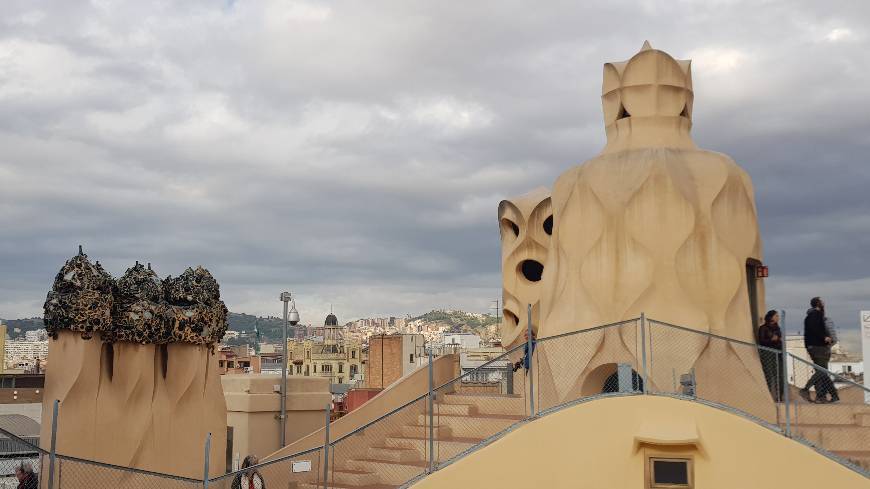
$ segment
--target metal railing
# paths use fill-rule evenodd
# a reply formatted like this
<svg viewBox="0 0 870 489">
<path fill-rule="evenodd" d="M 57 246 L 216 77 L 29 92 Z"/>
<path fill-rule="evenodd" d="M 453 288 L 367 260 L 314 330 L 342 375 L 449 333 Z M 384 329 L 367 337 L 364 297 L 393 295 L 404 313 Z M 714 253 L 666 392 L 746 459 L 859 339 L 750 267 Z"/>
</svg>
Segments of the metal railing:
<svg viewBox="0 0 870 489">
<path fill-rule="evenodd" d="M 251 477 L 260 477 L 271 487 L 320 488 L 375 485 L 406 486 L 481 447 L 530 420 L 577 403 L 608 396 L 653 395 L 673 397 L 698 402 L 736 413 L 808 446 L 870 478 L 870 404 L 864 404 L 870 390 L 846 378 L 785 352 L 703 331 L 641 317 L 535 340 L 530 334 L 529 340 L 441 385 L 432 385 L 432 356 L 428 392 L 334 440 L 328 436 L 328 406 L 325 415 L 327 429 L 324 445 L 213 478 L 196 480 L 56 455 L 55 488 L 104 487 L 146 488 L 159 487 L 234 489 Z M 39 467 L 47 469 L 52 454 L 10 435 L 9 440 L 36 454 Z M 839 403 L 819 404 L 807 400 L 837 397 Z"/>
</svg>

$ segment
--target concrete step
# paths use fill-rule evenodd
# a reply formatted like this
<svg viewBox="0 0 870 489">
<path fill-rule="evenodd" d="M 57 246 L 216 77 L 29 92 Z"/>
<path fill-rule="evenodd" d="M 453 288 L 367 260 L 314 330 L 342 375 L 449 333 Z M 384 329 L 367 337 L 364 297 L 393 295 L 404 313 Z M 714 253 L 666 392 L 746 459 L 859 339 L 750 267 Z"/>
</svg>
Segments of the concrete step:
<svg viewBox="0 0 870 489">
<path fill-rule="evenodd" d="M 824 449 L 835 452 L 856 451 L 865 451 L 870 445 L 870 427 L 866 427 L 854 425 L 797 425 L 792 429 L 796 435 Z"/>
<path fill-rule="evenodd" d="M 836 451 L 832 453 L 849 460 L 858 465 L 866 470 L 870 470 L 870 451 Z"/>
<path fill-rule="evenodd" d="M 378 475 L 369 469 L 357 468 L 337 468 L 330 471 L 330 482 L 338 486 L 365 486 L 380 483 Z"/>
<path fill-rule="evenodd" d="M 427 415 L 420 415 L 423 419 L 419 425 L 406 425 L 401 427 L 401 435 L 406 437 L 417 438 L 424 438 L 429 437 L 429 427 L 425 424 L 427 419 Z M 449 438 L 452 434 L 450 427 L 435 425 L 433 434 L 436 438 L 445 437 Z"/>
<path fill-rule="evenodd" d="M 443 403 L 450 404 L 462 404 L 471 405 L 475 407 L 477 414 L 494 414 L 517 415 L 525 415 L 528 408 L 527 403 L 527 399 L 518 395 L 513 396 L 493 394 L 447 394 L 443 396 Z"/>
<path fill-rule="evenodd" d="M 473 447 L 482 441 L 481 439 L 469 438 L 457 438 L 437 438 L 434 444 L 434 449 L 437 461 L 442 462 L 451 459 L 461 453 Z M 390 446 L 408 448 L 415 450 L 422 461 L 428 450 L 428 438 L 414 438 L 390 437 L 385 440 L 385 445 Z"/>
<path fill-rule="evenodd" d="M 870 413 L 859 413 L 861 414 L 856 414 L 856 424 L 863 427 L 870 427 Z"/>
<path fill-rule="evenodd" d="M 792 404 L 789 408 L 790 412 L 794 424 L 803 424 L 848 425 L 855 424 L 858 420 L 858 416 L 865 414 L 870 415 L 870 406 L 855 404 L 836 403 L 826 404 L 809 404 L 805 403 L 796 405 Z M 777 405 L 780 412 L 781 419 L 784 419 L 785 409 L 784 405 Z"/>
<path fill-rule="evenodd" d="M 469 404 L 436 403 L 434 411 L 436 414 L 457 415 L 473 415 L 477 413 L 477 407 L 473 405 Z"/>
<path fill-rule="evenodd" d="M 517 416 L 497 415 L 483 415 L 479 414 L 474 416 L 444 415 L 440 415 L 435 418 L 435 424 L 448 427 L 450 430 L 448 436 L 475 438 L 485 439 L 502 431 L 523 418 Z M 420 415 L 417 421 L 421 424 L 427 423 L 427 415 Z"/>
<path fill-rule="evenodd" d="M 422 460 L 422 458 L 419 452 L 412 448 L 381 446 L 374 446 L 369 448 L 367 458 L 377 460 L 381 460 L 393 462 L 418 462 Z"/>
<path fill-rule="evenodd" d="M 401 463 L 367 459 L 355 459 L 347 461 L 347 467 L 358 470 L 365 471 L 371 471 L 377 474 L 378 482 L 382 484 L 395 485 L 405 484 L 412 479 L 425 473 L 428 466 L 426 462 L 413 463 L 409 462 Z"/>
<path fill-rule="evenodd" d="M 375 484 L 361 486 L 353 485 L 330 483 L 329 485 L 329 489 L 395 489 L 399 486 L 395 485 Z M 323 489 L 323 485 L 322 482 L 318 484 L 312 483 L 300 483 L 297 487 L 300 489 Z"/>
</svg>

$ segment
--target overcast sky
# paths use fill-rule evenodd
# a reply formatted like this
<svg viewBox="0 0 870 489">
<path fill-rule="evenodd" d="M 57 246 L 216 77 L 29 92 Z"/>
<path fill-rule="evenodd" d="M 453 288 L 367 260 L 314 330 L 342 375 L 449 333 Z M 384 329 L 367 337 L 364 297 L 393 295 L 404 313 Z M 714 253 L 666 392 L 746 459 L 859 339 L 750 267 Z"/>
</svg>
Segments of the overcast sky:
<svg viewBox="0 0 870 489">
<path fill-rule="evenodd" d="M 600 98 L 602 63 L 630 58 L 645 40 L 677 57 L 693 59 L 695 141 L 702 147 L 732 155 L 754 178 L 769 277 L 768 306 L 788 309 L 788 328 L 797 328 L 811 295 L 824 295 L 839 327 L 856 329 L 859 308 L 870 309 L 870 66 L 870 2 L 797 1 L 593 2 L 293 1 L 40 2 L 3 0 L 0 25 L 0 318 L 38 315 L 54 274 L 79 244 L 117 276 L 136 260 L 151 262 L 160 275 L 179 274 L 186 265 L 202 264 L 214 272 L 230 310 L 263 315 L 280 315 L 279 291 L 295 292 L 304 322 L 320 323 L 332 302 L 341 321 L 363 316 L 416 314 L 436 307 L 485 312 L 501 293 L 497 204 L 502 198 L 552 183 L 562 171 L 597 154 L 604 142 Z"/>
</svg>

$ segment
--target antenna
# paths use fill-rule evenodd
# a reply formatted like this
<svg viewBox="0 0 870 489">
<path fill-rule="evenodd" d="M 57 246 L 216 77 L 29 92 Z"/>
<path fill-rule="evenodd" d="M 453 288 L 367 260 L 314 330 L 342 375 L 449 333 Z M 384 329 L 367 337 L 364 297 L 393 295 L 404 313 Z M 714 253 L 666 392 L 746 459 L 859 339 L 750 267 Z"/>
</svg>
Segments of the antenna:
<svg viewBox="0 0 870 489">
<path fill-rule="evenodd" d="M 495 303 L 495 304 L 494 308 L 496 312 L 496 315 L 497 323 L 500 323 L 500 310 L 499 306 L 501 300 L 497 299 L 493 301 L 490 301 Z M 491 310 L 494 307 L 490 307 Z"/>
</svg>

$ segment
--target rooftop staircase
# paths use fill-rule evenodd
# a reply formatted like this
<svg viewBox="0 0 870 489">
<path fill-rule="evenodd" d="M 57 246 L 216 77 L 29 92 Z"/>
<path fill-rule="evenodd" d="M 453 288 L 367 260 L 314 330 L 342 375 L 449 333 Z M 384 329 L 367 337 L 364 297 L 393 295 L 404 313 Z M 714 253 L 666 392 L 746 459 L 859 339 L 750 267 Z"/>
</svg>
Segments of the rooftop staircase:
<svg viewBox="0 0 870 489">
<path fill-rule="evenodd" d="M 794 437 L 800 438 L 818 447 L 850 461 L 866 470 L 870 470 L 870 445 L 866 444 L 870 437 L 870 406 L 855 396 L 844 395 L 840 402 L 829 404 L 813 404 L 802 400 L 790 406 L 792 418 L 792 432 Z M 780 405 L 779 409 L 784 412 L 784 406 Z M 792 390 L 797 395 L 797 389 Z"/>
<path fill-rule="evenodd" d="M 397 488 L 425 473 L 428 467 L 429 434 L 428 415 L 424 413 L 374 439 L 366 451 L 352 458 L 338 458 L 330 475 L 329 487 L 336 489 L 384 489 Z M 453 393 L 443 395 L 434 405 L 435 459 L 439 464 L 451 460 L 470 450 L 488 438 L 502 432 L 525 418 L 525 399 L 518 395 Z M 870 469 L 870 446 L 865 445 L 870 436 L 870 406 L 848 398 L 839 403 L 820 405 L 801 401 L 791 405 L 793 420 L 792 429 L 794 435 L 866 469 Z M 300 489 L 316 489 L 321 486 L 315 484 L 301 484 Z"/>
<path fill-rule="evenodd" d="M 380 436 L 367 440 L 371 443 L 366 450 L 351 458 L 336 456 L 335 465 L 331 472 L 329 487 L 337 489 L 379 489 L 396 488 L 425 473 L 428 466 L 429 437 L 428 415 L 422 412 L 405 424 L 395 426 Z M 436 462 L 442 463 L 454 458 L 490 437 L 525 419 L 526 408 L 523 397 L 516 395 L 486 394 L 456 394 L 443 394 L 434 405 L 434 450 Z M 305 489 L 316 489 L 317 485 L 308 483 L 299 486 Z"/>
</svg>

